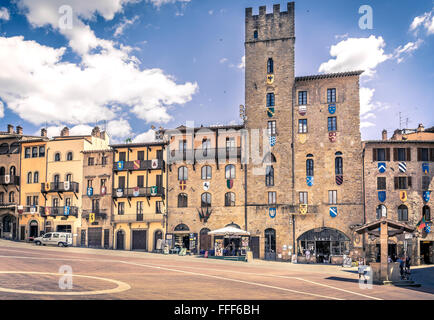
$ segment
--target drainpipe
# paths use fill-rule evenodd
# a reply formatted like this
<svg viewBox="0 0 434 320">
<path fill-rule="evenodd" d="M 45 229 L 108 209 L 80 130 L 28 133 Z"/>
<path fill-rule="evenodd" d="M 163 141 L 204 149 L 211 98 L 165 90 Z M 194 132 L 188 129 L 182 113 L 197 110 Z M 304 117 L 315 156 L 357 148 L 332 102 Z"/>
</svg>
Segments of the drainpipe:
<svg viewBox="0 0 434 320">
<path fill-rule="evenodd" d="M 291 119 L 292 123 L 291 134 L 291 151 L 292 169 L 291 167 L 292 173 L 292 203 L 294 206 L 295 200 L 295 167 L 294 169 L 295 164 L 294 143 L 294 109 L 295 105 L 294 101 L 295 97 L 295 79 L 292 88 L 292 100 Z M 295 242 L 295 216 L 293 213 L 292 218 L 292 224 L 293 228 L 292 232 L 293 240 L 293 255 L 296 251 Z"/>
<path fill-rule="evenodd" d="M 365 167 L 364 163 L 365 157 L 365 148 L 363 148 L 362 153 L 362 186 L 363 206 L 363 224 L 366 224 L 366 207 L 365 188 Z M 366 245 L 365 241 L 366 241 L 365 233 L 363 233 L 363 239 L 362 237 L 363 245 L 363 253 L 364 251 L 366 256 Z"/>
</svg>

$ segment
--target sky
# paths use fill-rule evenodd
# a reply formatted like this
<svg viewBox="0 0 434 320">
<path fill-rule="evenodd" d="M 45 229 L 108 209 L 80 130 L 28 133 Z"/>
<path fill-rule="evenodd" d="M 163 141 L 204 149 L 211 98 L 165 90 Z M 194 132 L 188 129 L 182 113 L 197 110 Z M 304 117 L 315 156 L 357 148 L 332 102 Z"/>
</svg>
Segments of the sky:
<svg viewBox="0 0 434 320">
<path fill-rule="evenodd" d="M 155 138 L 151 126 L 173 128 L 192 120 L 196 126 L 241 123 L 239 116 L 239 105 L 244 103 L 244 16 L 246 7 L 252 7 L 255 15 L 260 5 L 267 5 L 267 12 L 272 12 L 272 5 L 279 3 L 282 10 L 286 8 L 286 1 L 248 0 L 0 0 L 0 130 L 6 130 L 7 124 L 22 125 L 25 134 L 39 134 L 41 127 L 47 127 L 49 136 L 58 135 L 64 126 L 69 126 L 71 134 L 88 134 L 96 124 L 107 130 L 113 142 L 123 142 L 130 137 L 135 142 L 151 141 Z M 415 128 L 422 122 L 426 128 L 434 125 L 433 107 L 434 95 L 434 0 L 406 1 L 300 0 L 295 2 L 296 18 L 296 76 L 365 69 L 360 81 L 361 121 L 362 139 L 381 139 L 381 130 L 387 129 L 390 135 L 396 128 Z M 366 11 L 358 12 L 363 4 L 372 8 L 372 26 L 366 23 Z"/>
</svg>

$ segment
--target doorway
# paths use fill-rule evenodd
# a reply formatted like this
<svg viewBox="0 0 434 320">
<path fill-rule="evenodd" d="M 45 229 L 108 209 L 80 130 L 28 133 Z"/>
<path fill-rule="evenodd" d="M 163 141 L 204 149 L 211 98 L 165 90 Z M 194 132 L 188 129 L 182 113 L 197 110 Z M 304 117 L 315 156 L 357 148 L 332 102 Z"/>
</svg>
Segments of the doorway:
<svg viewBox="0 0 434 320">
<path fill-rule="evenodd" d="M 29 240 L 33 240 L 34 238 L 38 237 L 39 232 L 38 223 L 38 222 L 34 220 L 30 222 L 29 226 Z"/>
<path fill-rule="evenodd" d="M 212 249 L 211 248 L 211 236 L 207 233 L 211 230 L 207 228 L 204 228 L 200 230 L 200 251 L 204 251 Z"/>
<path fill-rule="evenodd" d="M 433 262 L 433 241 L 423 241 L 421 242 L 420 243 L 420 248 L 421 264 L 432 264 Z"/>
<path fill-rule="evenodd" d="M 270 228 L 265 230 L 265 260 L 276 260 L 276 232 L 274 229 Z"/>
<path fill-rule="evenodd" d="M 329 261 L 330 253 L 330 246 L 331 242 L 329 241 L 317 241 L 316 244 L 316 249 L 317 263 L 322 263 L 327 262 Z"/>
<path fill-rule="evenodd" d="M 145 230 L 133 230 L 132 233 L 132 249 L 135 250 L 147 250 L 147 231 Z"/>
<path fill-rule="evenodd" d="M 123 230 L 119 230 L 116 235 L 116 249 L 119 250 L 125 250 L 124 244 L 125 234 Z"/>
<path fill-rule="evenodd" d="M 159 241 L 157 240 L 162 240 L 163 236 L 163 234 L 161 230 L 158 230 L 154 232 L 154 251 L 162 250 L 161 245 L 160 243 L 160 246 L 157 246 L 157 245 Z"/>
</svg>

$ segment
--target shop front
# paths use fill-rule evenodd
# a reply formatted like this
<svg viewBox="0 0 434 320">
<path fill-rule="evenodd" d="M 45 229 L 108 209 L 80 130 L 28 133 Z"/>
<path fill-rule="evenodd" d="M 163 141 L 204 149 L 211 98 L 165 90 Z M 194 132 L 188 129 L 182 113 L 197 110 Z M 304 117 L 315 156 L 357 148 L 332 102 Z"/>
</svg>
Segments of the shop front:
<svg viewBox="0 0 434 320">
<path fill-rule="evenodd" d="M 420 264 L 433 264 L 434 262 L 434 241 L 426 241 L 422 240 L 421 242 L 420 240 Z"/>
<path fill-rule="evenodd" d="M 214 245 L 214 249 L 208 251 L 208 257 L 213 257 L 225 259 L 225 258 L 232 259 L 239 259 L 244 260 L 245 257 L 249 248 L 249 232 L 240 229 L 238 225 L 230 224 L 223 228 L 208 232 L 208 235 L 212 236 L 212 242 Z"/>
<path fill-rule="evenodd" d="M 326 263 L 337 264 L 341 264 L 344 255 L 349 254 L 350 246 L 350 239 L 342 232 L 338 230 L 330 228 L 319 228 L 310 230 L 304 233 L 297 239 L 298 247 L 298 254 L 297 261 L 300 262 Z"/>
</svg>

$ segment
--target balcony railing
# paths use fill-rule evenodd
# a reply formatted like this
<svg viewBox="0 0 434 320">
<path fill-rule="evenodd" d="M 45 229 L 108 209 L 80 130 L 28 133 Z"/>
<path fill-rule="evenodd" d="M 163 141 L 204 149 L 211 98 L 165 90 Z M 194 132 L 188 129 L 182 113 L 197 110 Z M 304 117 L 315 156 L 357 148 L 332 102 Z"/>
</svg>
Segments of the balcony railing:
<svg viewBox="0 0 434 320">
<path fill-rule="evenodd" d="M 42 212 L 44 213 L 40 213 L 44 216 L 73 216 L 78 217 L 78 214 L 79 208 L 75 206 L 63 206 L 59 207 L 41 207 L 43 211 Z"/>
<path fill-rule="evenodd" d="M 38 214 L 42 215 L 44 212 L 44 207 L 38 206 L 24 206 L 23 205 L 22 210 L 23 213 Z M 19 214 L 20 212 L 20 206 L 17 207 Z"/>
<path fill-rule="evenodd" d="M 130 214 L 120 215 L 116 214 L 112 215 L 111 221 L 117 223 L 141 222 L 159 222 L 163 221 L 163 214 L 150 214 L 146 213 L 148 214 Z"/>
<path fill-rule="evenodd" d="M 165 188 L 160 186 L 155 186 L 157 187 L 150 187 L 128 188 L 114 188 L 112 193 L 112 197 L 115 198 L 120 198 L 143 197 L 164 197 L 165 195 Z"/>
<path fill-rule="evenodd" d="M 114 162 L 113 169 L 114 167 L 114 171 L 124 171 L 145 170 L 159 170 L 164 169 L 165 165 L 165 161 L 161 159 L 155 159 L 153 160 L 143 160 L 127 161 L 123 161 L 123 163 L 118 162 Z"/>
<path fill-rule="evenodd" d="M 235 160 L 241 157 L 241 147 L 232 147 L 230 148 L 215 148 L 199 149 L 175 150 L 171 150 L 169 154 L 168 162 L 171 163 L 182 161 L 188 161 L 192 162 L 208 160 L 208 161 L 217 160 Z"/>
<path fill-rule="evenodd" d="M 89 215 L 90 213 L 94 213 L 95 215 L 95 219 L 106 219 L 108 215 L 107 214 L 108 210 L 106 209 L 99 209 L 95 210 L 83 210 L 82 217 L 82 218 L 87 219 L 89 219 Z"/>
<path fill-rule="evenodd" d="M 41 183 L 41 193 L 58 192 L 71 192 L 78 193 L 79 191 L 79 183 L 75 182 L 53 182 L 49 183 Z"/>
<path fill-rule="evenodd" d="M 19 176 L 9 175 L 1 175 L 0 178 L 0 185 L 20 185 L 20 178 Z"/>
</svg>

